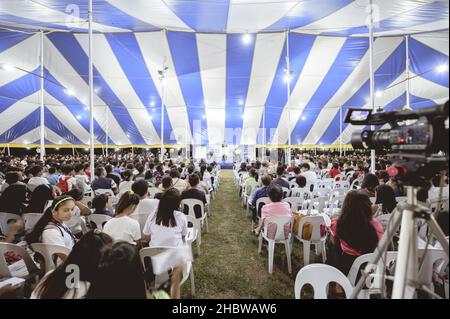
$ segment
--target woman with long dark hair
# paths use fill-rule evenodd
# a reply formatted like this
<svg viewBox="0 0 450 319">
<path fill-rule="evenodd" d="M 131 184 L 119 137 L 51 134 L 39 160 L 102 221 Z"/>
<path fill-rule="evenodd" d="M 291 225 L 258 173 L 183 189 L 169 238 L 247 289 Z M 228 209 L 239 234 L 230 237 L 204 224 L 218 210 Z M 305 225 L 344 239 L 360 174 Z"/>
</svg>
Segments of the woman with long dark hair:
<svg viewBox="0 0 450 319">
<path fill-rule="evenodd" d="M 71 219 L 74 214 L 75 207 L 75 202 L 72 197 L 65 195 L 55 199 L 52 204 L 52 206 L 48 208 L 30 233 L 26 235 L 25 239 L 28 244 L 39 242 L 63 246 L 72 249 L 72 248 L 76 242 L 76 238 L 66 225 L 67 222 Z M 64 255 L 61 259 L 65 259 Z"/>
<path fill-rule="evenodd" d="M 391 214 L 394 209 L 396 208 L 397 204 L 395 193 L 392 187 L 391 187 L 387 185 L 381 185 L 376 188 L 376 200 L 375 204 L 377 205 L 376 215 L 387 214 Z"/>
<path fill-rule="evenodd" d="M 31 199 L 29 205 L 25 210 L 24 212 L 27 213 L 43 213 L 47 201 L 53 201 L 54 199 L 53 191 L 50 185 L 38 185 L 40 186 L 36 187 L 31 196 Z"/>
<path fill-rule="evenodd" d="M 122 195 L 117 205 L 115 216 L 104 225 L 103 231 L 112 237 L 116 242 L 123 241 L 133 244 L 135 244 L 139 246 L 141 237 L 141 229 L 138 221 L 128 217 L 133 214 L 140 201 L 140 197 L 131 191 L 128 191 Z"/>
<path fill-rule="evenodd" d="M 47 274 L 37 286 L 31 295 L 31 299 L 84 299 L 90 284 L 94 279 L 102 254 L 103 249 L 112 243 L 112 238 L 108 235 L 97 230 L 93 230 L 85 234 L 73 248 L 66 260 L 53 271 Z M 67 271 L 68 267 L 74 265 L 78 268 L 79 280 L 73 288 L 67 286 L 66 280 L 69 275 Z"/>
<path fill-rule="evenodd" d="M 346 275 L 347 275 L 354 261 L 357 257 L 374 251 L 378 243 L 384 232 L 382 225 L 372 217 L 372 205 L 370 199 L 364 191 L 350 191 L 345 198 L 342 209 L 341 214 L 337 220 L 333 220 L 330 228 L 331 234 L 331 240 L 333 244 L 333 248 L 329 256 L 327 263 L 339 269 Z"/>
<path fill-rule="evenodd" d="M 144 238 L 145 241 L 149 241 L 149 246 L 179 247 L 183 245 L 187 234 L 187 220 L 185 215 L 180 210 L 181 197 L 179 191 L 175 189 L 170 189 L 161 196 L 157 212 L 149 216 L 143 230 Z"/>
<path fill-rule="evenodd" d="M 376 188 L 379 186 L 379 181 L 377 176 L 373 174 L 366 174 L 361 184 L 361 189 L 366 192 L 369 197 L 374 197 Z"/>
<path fill-rule="evenodd" d="M 147 295 L 145 285 L 143 269 L 138 252 L 134 245 L 124 242 L 117 242 L 111 248 L 106 249 L 101 259 L 87 295 L 87 299 L 146 299 Z"/>
</svg>

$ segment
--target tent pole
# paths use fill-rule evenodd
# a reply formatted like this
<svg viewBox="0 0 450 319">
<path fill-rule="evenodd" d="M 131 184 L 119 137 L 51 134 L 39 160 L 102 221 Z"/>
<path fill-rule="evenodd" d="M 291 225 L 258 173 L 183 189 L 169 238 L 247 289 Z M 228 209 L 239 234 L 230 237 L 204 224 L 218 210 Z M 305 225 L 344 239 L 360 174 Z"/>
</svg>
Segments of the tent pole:
<svg viewBox="0 0 450 319">
<path fill-rule="evenodd" d="M 263 139 L 262 158 L 263 163 L 266 159 L 266 125 L 265 115 L 266 111 L 266 110 L 264 106 L 263 113 Z"/>
<path fill-rule="evenodd" d="M 373 5 L 373 0 L 370 0 L 370 13 L 369 36 L 369 46 L 370 70 L 370 99 L 371 103 L 374 113 L 376 112 L 375 99 L 375 87 L 374 64 L 374 34 Z M 375 174 L 375 163 L 376 151 L 372 149 L 371 154 L 371 172 Z M 372 126 L 371 130 L 375 130 L 375 126 Z"/>
<path fill-rule="evenodd" d="M 43 162 L 45 154 L 45 120 L 44 97 L 44 32 L 40 30 L 40 161 Z"/>
<path fill-rule="evenodd" d="M 94 177 L 95 163 L 94 165 L 95 158 L 94 160 L 95 155 L 94 148 L 94 89 L 93 66 L 93 19 L 92 4 L 93 0 L 89 0 L 88 3 L 89 6 L 88 11 L 89 38 L 89 97 L 90 119 L 90 174 L 91 182 L 93 181 Z"/>
<path fill-rule="evenodd" d="M 343 149 L 343 135 L 342 137 L 343 131 L 343 125 L 342 120 L 343 122 L 342 115 L 342 104 L 340 107 L 340 157 L 342 157 Z"/>
<path fill-rule="evenodd" d="M 160 158 L 161 164 L 164 160 L 164 152 L 163 154 L 164 146 L 164 117 L 165 97 L 165 93 L 166 69 L 167 71 L 166 65 L 166 61 L 167 57 L 164 57 L 163 65 L 162 66 L 162 70 L 158 73 L 160 73 L 161 89 L 161 97 L 162 95 L 161 104 L 161 130 L 160 134 L 161 138 L 160 149 Z M 164 29 L 164 36 L 166 32 Z"/>
<path fill-rule="evenodd" d="M 409 43 L 409 36 L 408 34 L 405 38 L 406 46 L 406 109 L 407 109 L 411 110 L 410 91 L 410 62 Z"/>
<path fill-rule="evenodd" d="M 110 156 L 109 155 L 109 124 L 108 114 L 105 106 L 106 123 L 106 148 L 105 153 L 106 151 L 106 157 Z"/>
<path fill-rule="evenodd" d="M 286 157 L 286 164 L 288 165 L 290 164 L 291 156 L 291 128 L 290 117 L 291 119 L 290 112 L 290 106 L 291 86 L 291 82 L 292 78 L 290 66 L 290 57 L 289 36 L 289 31 L 286 31 L 286 43 L 287 53 L 286 57 L 287 75 L 287 102 L 288 122 L 287 120 L 288 126 L 288 147 Z"/>
<path fill-rule="evenodd" d="M 7 146 L 7 150 L 8 156 L 11 156 L 10 147 L 9 143 Z"/>
</svg>

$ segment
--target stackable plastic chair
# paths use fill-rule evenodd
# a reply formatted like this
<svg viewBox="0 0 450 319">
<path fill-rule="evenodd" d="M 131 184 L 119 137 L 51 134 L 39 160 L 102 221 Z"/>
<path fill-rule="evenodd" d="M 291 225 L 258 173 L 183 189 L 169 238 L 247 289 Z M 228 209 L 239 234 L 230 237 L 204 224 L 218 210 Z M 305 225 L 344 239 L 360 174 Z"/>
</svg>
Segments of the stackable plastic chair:
<svg viewBox="0 0 450 319">
<path fill-rule="evenodd" d="M 55 264 L 54 257 L 56 255 L 63 255 L 67 257 L 70 254 L 71 250 L 64 246 L 56 245 L 41 243 L 35 243 L 30 245 L 34 252 L 41 254 L 44 259 L 45 263 L 45 274 L 54 269 L 59 265 Z"/>
</svg>

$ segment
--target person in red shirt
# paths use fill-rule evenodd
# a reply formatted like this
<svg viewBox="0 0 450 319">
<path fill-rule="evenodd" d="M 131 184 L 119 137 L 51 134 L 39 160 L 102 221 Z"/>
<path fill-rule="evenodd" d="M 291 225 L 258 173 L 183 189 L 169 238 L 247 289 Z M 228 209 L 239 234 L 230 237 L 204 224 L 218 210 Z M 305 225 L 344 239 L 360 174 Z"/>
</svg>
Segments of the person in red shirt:
<svg viewBox="0 0 450 319">
<path fill-rule="evenodd" d="M 328 175 L 329 175 L 330 178 L 334 178 L 338 175 L 342 173 L 341 172 L 339 168 L 339 165 L 337 163 L 333 163 L 332 165 L 332 169 L 330 170 Z"/>
</svg>

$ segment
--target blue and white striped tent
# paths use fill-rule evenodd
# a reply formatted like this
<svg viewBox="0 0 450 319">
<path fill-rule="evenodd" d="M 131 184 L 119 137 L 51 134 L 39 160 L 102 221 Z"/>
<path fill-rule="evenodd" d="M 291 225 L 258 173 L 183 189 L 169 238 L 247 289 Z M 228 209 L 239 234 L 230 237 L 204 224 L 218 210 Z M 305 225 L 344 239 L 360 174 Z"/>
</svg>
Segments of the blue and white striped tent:
<svg viewBox="0 0 450 319">
<path fill-rule="evenodd" d="M 164 144 L 181 144 L 216 145 L 224 143 L 246 145 L 273 144 L 320 145 L 338 144 L 341 139 L 340 114 L 350 107 L 370 107 L 369 43 L 367 21 L 369 0 L 195 0 L 94 0 L 94 132 L 96 145 L 126 146 L 155 146 L 161 143 L 160 128 L 164 126 Z M 40 134 L 40 60 L 41 45 L 40 31 L 44 31 L 45 140 L 48 146 L 68 145 L 89 146 L 87 0 L 0 0 L 0 144 L 21 145 L 39 144 Z M 375 43 L 374 41 L 375 105 L 387 109 L 418 108 L 444 103 L 449 97 L 448 59 L 449 53 L 449 1 L 423 0 L 373 0 Z M 355 128 L 344 124 L 342 128 L 342 140 L 346 144 Z M 168 66 L 164 94 L 158 71 Z M 163 95 L 165 100 L 164 117 L 161 116 Z M 288 60 L 293 75 L 286 74 Z"/>
</svg>

